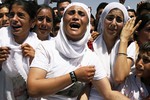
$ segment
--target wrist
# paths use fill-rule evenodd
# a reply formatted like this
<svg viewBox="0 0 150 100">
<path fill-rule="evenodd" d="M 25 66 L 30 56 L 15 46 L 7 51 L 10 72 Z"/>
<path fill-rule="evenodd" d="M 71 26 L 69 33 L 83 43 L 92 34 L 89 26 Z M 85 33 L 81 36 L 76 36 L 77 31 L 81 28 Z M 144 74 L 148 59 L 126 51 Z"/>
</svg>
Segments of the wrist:
<svg viewBox="0 0 150 100">
<path fill-rule="evenodd" d="M 76 82 L 77 80 L 77 79 L 76 75 L 74 71 L 73 71 L 69 73 L 70 75 L 70 76 L 72 83 Z"/>
</svg>

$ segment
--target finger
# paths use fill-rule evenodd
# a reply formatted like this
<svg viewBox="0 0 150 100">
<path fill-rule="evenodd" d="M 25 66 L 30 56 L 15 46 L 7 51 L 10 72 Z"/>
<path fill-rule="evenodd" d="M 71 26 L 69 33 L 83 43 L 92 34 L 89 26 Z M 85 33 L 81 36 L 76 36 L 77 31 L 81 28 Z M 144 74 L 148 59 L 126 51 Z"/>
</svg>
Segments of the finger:
<svg viewBox="0 0 150 100">
<path fill-rule="evenodd" d="M 133 29 L 133 32 L 138 28 L 142 21 L 143 20 L 140 20 Z"/>
</svg>

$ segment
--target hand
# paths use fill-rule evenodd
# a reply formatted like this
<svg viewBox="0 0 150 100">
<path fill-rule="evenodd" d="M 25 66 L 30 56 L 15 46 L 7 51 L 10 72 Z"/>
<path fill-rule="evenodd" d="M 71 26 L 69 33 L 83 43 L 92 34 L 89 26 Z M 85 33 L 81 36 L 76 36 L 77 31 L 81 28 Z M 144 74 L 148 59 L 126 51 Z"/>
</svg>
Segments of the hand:
<svg viewBox="0 0 150 100">
<path fill-rule="evenodd" d="M 10 48 L 6 47 L 0 47 L 0 64 L 1 64 L 5 61 L 6 61 L 10 53 L 9 49 L 10 51 Z"/>
<path fill-rule="evenodd" d="M 33 59 L 35 54 L 35 49 L 34 51 L 33 47 L 26 43 L 24 45 L 23 43 L 21 47 L 22 49 L 23 56 L 27 57 L 28 56 Z"/>
<path fill-rule="evenodd" d="M 120 37 L 121 40 L 129 41 L 130 40 L 132 35 L 134 34 L 132 33 L 136 30 L 134 29 L 137 29 L 142 21 L 140 21 L 135 25 L 137 26 L 134 26 L 135 22 L 135 19 L 137 18 L 131 18 L 131 19 L 127 21 L 122 30 Z"/>
<path fill-rule="evenodd" d="M 75 71 L 76 76 L 78 81 L 85 82 L 91 82 L 94 76 L 95 72 L 95 67 L 93 66 L 83 66 L 81 67 L 76 70 Z"/>
<path fill-rule="evenodd" d="M 91 34 L 91 36 L 93 39 L 93 41 L 101 34 L 95 31 L 94 30 Z"/>
</svg>

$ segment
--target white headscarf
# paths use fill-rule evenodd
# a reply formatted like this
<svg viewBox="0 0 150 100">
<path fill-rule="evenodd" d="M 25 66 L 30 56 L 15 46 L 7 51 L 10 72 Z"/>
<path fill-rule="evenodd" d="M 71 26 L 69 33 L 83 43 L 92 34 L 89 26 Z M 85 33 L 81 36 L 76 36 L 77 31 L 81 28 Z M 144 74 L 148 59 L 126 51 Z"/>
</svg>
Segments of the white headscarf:
<svg viewBox="0 0 150 100">
<path fill-rule="evenodd" d="M 84 36 L 81 40 L 75 42 L 67 39 L 65 33 L 63 29 L 64 22 L 63 21 L 63 16 L 60 23 L 60 31 L 59 29 L 58 34 L 55 39 L 56 39 L 56 47 L 60 53 L 61 53 L 68 58 L 78 58 L 82 56 L 83 56 L 84 53 L 87 47 L 87 43 L 90 37 L 90 13 L 91 15 L 90 10 L 85 4 L 77 2 L 74 2 L 70 4 L 65 8 L 64 13 L 64 15 L 68 8 L 69 8 L 73 6 L 79 6 L 83 8 L 86 12 L 88 16 L 89 22 L 87 26 L 87 29 Z"/>
<path fill-rule="evenodd" d="M 104 27 L 104 22 L 105 18 L 111 10 L 117 8 L 121 10 L 124 16 L 124 23 L 126 23 L 130 18 L 127 11 L 126 7 L 122 4 L 118 2 L 111 2 L 113 3 L 109 3 L 104 9 L 100 17 L 100 18 L 97 29 L 100 34 L 101 32 L 103 34 L 104 29 L 103 31 Z"/>
</svg>

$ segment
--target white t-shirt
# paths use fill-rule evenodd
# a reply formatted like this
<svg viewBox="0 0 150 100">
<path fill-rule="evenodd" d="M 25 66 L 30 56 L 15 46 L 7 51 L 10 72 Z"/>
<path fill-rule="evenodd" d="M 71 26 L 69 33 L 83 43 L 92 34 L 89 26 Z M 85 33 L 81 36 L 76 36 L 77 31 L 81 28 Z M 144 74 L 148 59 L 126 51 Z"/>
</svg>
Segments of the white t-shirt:
<svg viewBox="0 0 150 100">
<path fill-rule="evenodd" d="M 71 59 L 67 58 L 63 55 L 59 53 L 55 46 L 55 41 L 43 41 L 38 47 L 36 50 L 35 58 L 33 60 L 31 64 L 31 67 L 37 67 L 45 70 L 49 73 L 46 76 L 46 78 L 51 78 L 63 75 L 72 71 L 73 71 L 81 66 L 94 65 L 96 69 L 95 75 L 94 76 L 94 80 L 99 80 L 105 77 L 106 77 L 106 73 L 103 67 L 99 67 L 100 64 L 98 59 L 95 53 L 93 52 L 89 49 L 86 50 L 84 56 L 82 58 L 76 59 Z M 75 98 L 66 97 L 66 96 L 59 95 L 53 94 L 55 95 L 50 95 L 42 98 L 44 98 L 47 100 L 76 100 L 76 96 Z M 45 99 L 41 99 L 43 100 Z"/>
<path fill-rule="evenodd" d="M 12 34 L 10 30 L 10 27 L 4 27 L 0 29 L 0 46 L 4 46 L 11 47 L 10 54 L 6 61 L 4 62 L 3 63 L 2 67 L 5 72 L 5 73 L 8 77 L 7 80 L 4 81 L 7 83 L 5 83 L 7 87 L 5 87 L 6 96 L 7 100 L 13 100 L 15 94 L 15 99 L 20 100 L 27 100 L 28 96 L 27 93 L 26 84 L 25 80 L 27 79 L 23 76 L 22 71 L 22 70 L 28 72 L 29 68 L 29 59 L 27 57 L 23 57 L 22 55 L 22 51 L 19 44 L 15 42 Z M 36 46 L 40 43 L 40 41 L 37 37 L 36 33 L 32 32 L 30 32 L 28 36 L 24 42 L 22 43 L 27 43 L 33 47 L 35 50 Z M 11 49 L 12 46 L 15 47 L 15 50 L 13 51 L 14 48 L 12 48 Z M 27 77 L 27 73 L 23 74 Z M 8 78 L 11 82 L 8 83 Z M 13 55 L 17 54 L 17 56 L 16 57 Z M 8 89 L 9 88 L 9 91 Z"/>
</svg>

